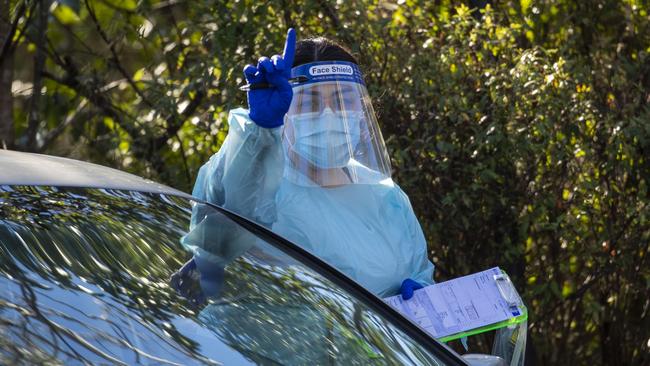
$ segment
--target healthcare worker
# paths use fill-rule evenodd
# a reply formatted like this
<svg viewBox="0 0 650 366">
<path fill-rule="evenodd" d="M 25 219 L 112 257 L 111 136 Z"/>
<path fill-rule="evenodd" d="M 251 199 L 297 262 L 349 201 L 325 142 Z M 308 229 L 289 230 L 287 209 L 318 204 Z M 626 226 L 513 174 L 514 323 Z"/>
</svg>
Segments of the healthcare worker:
<svg viewBox="0 0 650 366">
<path fill-rule="evenodd" d="M 308 39 L 295 43 L 295 30 L 289 29 L 283 55 L 260 58 L 257 66 L 247 65 L 244 72 L 248 84 L 248 109 L 230 110 L 228 135 L 219 151 L 200 169 L 193 191 L 194 196 L 223 207 L 259 223 L 316 255 L 380 297 L 400 294 L 406 299 L 412 297 L 414 290 L 433 283 L 434 266 L 428 259 L 425 239 L 407 196 L 392 179 L 388 155 L 359 66 L 353 56 L 337 44 L 323 38 Z M 194 258 L 176 274 L 176 284 L 188 270 L 197 269 L 201 275 L 201 287 L 206 295 L 218 293 L 220 285 L 208 279 L 220 276 L 225 266 L 251 247 L 256 240 L 221 216 L 210 215 L 204 206 L 198 203 L 193 209 L 190 232 L 183 238 L 183 244 L 194 252 Z"/>
</svg>

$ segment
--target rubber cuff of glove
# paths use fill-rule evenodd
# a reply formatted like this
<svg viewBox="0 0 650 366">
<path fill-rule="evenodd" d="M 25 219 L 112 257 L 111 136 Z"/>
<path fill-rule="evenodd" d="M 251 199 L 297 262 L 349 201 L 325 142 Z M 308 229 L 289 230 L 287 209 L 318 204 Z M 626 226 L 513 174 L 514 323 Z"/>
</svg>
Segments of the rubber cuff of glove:
<svg viewBox="0 0 650 366">
<path fill-rule="evenodd" d="M 256 124 L 261 127 L 266 128 L 276 128 L 283 125 L 284 121 L 284 117 L 276 121 L 265 121 L 257 118 L 253 112 L 249 110 L 249 118 Z"/>
</svg>

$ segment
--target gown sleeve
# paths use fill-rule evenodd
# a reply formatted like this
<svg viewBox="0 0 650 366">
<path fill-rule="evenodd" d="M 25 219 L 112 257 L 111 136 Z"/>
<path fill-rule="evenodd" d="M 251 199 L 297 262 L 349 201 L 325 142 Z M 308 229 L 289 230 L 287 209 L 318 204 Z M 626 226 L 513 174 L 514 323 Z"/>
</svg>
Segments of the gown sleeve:
<svg viewBox="0 0 650 366">
<path fill-rule="evenodd" d="M 231 111 L 228 118 L 229 132 L 220 149 L 211 159 L 200 168 L 192 193 L 194 197 L 222 207 L 269 228 L 276 219 L 275 197 L 282 176 L 283 164 L 283 156 L 281 140 L 281 127 L 267 129 L 258 126 L 249 118 L 247 109 L 240 108 Z M 203 203 L 193 203 L 190 231 L 181 239 L 182 244 L 196 255 L 215 264 L 225 266 L 255 244 L 255 237 Z"/>
<path fill-rule="evenodd" d="M 433 275 L 435 267 L 428 257 L 428 249 L 424 234 L 414 212 L 410 202 L 406 194 L 400 189 L 400 192 L 404 201 L 404 209 L 411 239 L 413 253 L 414 253 L 413 262 L 412 260 L 413 265 L 410 278 L 425 286 L 434 284 Z"/>
</svg>

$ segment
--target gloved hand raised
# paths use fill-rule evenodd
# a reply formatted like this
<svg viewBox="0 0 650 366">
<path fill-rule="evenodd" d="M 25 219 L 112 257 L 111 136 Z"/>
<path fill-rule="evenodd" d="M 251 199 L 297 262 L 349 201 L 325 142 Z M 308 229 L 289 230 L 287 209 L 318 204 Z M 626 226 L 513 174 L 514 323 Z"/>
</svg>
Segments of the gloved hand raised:
<svg viewBox="0 0 650 366">
<path fill-rule="evenodd" d="M 400 289 L 400 293 L 402 296 L 403 300 L 408 300 L 412 298 L 415 290 L 424 288 L 423 287 L 423 285 L 422 285 L 416 281 L 409 278 L 410 279 L 405 279 L 402 283 Z"/>
<path fill-rule="evenodd" d="M 244 69 L 244 74 L 248 84 L 267 83 L 273 87 L 268 88 L 248 90 L 249 117 L 258 125 L 267 128 L 272 128 L 277 127 L 283 124 L 284 117 L 290 107 L 293 94 L 292 88 L 289 82 L 290 74 L 294 59 L 296 38 L 294 29 L 290 28 L 287 34 L 283 55 L 275 55 L 270 58 L 266 57 L 260 57 L 257 67 L 248 64 Z"/>
</svg>

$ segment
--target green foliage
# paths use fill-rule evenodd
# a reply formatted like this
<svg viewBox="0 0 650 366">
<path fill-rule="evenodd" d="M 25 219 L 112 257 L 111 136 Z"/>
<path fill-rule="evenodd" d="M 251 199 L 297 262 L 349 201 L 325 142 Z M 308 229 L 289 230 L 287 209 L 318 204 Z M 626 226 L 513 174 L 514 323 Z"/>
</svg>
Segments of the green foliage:
<svg viewBox="0 0 650 366">
<path fill-rule="evenodd" d="M 396 179 L 409 195 L 425 231 L 440 280 L 499 265 L 512 275 L 529 306 L 531 339 L 543 364 L 649 364 L 648 347 L 650 275 L 648 257 L 650 238 L 648 181 L 650 174 L 650 4 L 642 0 L 549 1 L 509 0 L 479 12 L 453 1 L 381 1 L 331 2 L 310 0 L 258 2 L 252 0 L 203 2 L 63 0 L 56 2 L 48 27 L 45 96 L 36 110 L 41 115 L 36 146 L 28 146 L 25 137 L 31 93 L 25 92 L 31 83 L 36 34 L 27 19 L 34 8 L 31 1 L 18 27 L 14 89 L 17 144 L 23 148 L 73 156 L 125 169 L 188 190 L 199 167 L 224 142 L 228 109 L 245 104 L 245 95 L 236 89 L 243 81 L 241 69 L 259 56 L 279 53 L 288 26 L 297 27 L 299 37 L 322 35 L 345 42 L 360 59 L 393 160 Z"/>
<path fill-rule="evenodd" d="M 649 322 L 644 309 L 649 297 L 647 253 L 650 236 L 648 198 L 650 109 L 646 105 L 650 69 L 646 51 L 639 51 L 638 62 L 619 54 L 617 63 L 603 63 L 602 58 L 613 57 L 600 50 L 599 63 L 577 54 L 538 45 L 522 48 L 518 40 L 527 39 L 525 28 L 515 25 L 506 26 L 499 13 L 487 11 L 481 22 L 459 14 L 453 18 L 442 33 L 434 30 L 422 43 L 431 51 L 412 55 L 405 64 L 409 70 L 431 70 L 404 87 L 403 95 L 396 94 L 396 110 L 383 110 L 388 115 L 398 115 L 398 110 L 404 111 L 392 134 L 391 147 L 395 151 L 400 181 L 409 193 L 432 244 L 433 256 L 445 278 L 499 264 L 515 277 L 532 310 L 531 334 L 547 364 L 565 363 L 569 354 L 581 363 L 634 364 L 642 361 Z"/>
</svg>

